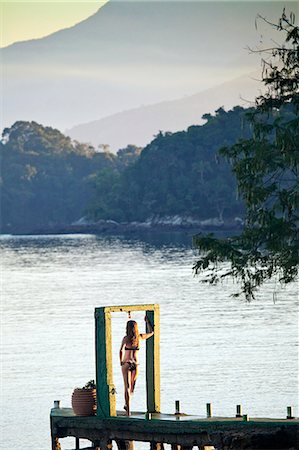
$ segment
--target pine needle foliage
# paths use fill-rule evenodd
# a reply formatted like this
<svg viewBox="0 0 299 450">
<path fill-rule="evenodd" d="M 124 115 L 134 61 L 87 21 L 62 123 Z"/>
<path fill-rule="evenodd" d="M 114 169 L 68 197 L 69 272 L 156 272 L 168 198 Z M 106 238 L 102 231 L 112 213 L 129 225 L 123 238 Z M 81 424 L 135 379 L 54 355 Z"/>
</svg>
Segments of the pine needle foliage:
<svg viewBox="0 0 299 450">
<path fill-rule="evenodd" d="M 200 250 L 200 258 L 193 267 L 196 274 L 203 273 L 203 281 L 214 284 L 227 277 L 232 277 L 240 282 L 241 290 L 235 296 L 243 294 L 248 301 L 254 300 L 256 291 L 266 280 L 275 277 L 283 284 L 294 281 L 298 274 L 299 251 L 298 228 L 299 193 L 298 186 L 299 138 L 299 28 L 295 24 L 295 17 L 292 12 L 288 17 L 284 9 L 278 24 L 273 24 L 264 17 L 257 17 L 282 33 L 284 37 L 283 44 L 258 51 L 262 54 L 262 80 L 266 89 L 265 93 L 256 98 L 256 106 L 247 116 L 253 132 L 252 138 L 238 141 L 235 145 L 221 149 L 219 153 L 228 159 L 236 176 L 239 194 L 243 198 L 246 208 L 244 228 L 240 235 L 225 239 L 218 239 L 211 235 L 198 235 L 194 237 L 194 245 Z"/>
</svg>

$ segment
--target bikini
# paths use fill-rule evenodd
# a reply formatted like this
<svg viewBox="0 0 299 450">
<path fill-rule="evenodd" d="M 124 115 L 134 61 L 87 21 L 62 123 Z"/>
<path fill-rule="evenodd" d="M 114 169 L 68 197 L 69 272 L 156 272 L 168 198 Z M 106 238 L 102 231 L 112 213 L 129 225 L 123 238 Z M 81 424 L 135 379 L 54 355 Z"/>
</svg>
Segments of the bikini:
<svg viewBox="0 0 299 450">
<path fill-rule="evenodd" d="M 128 364 L 129 366 L 129 371 L 133 371 L 137 369 L 137 365 L 140 365 L 135 362 L 131 361 L 126 361 L 122 364 Z M 125 350 L 132 351 L 139 351 L 140 349 L 139 347 L 129 348 L 130 347 L 125 347 Z"/>
</svg>

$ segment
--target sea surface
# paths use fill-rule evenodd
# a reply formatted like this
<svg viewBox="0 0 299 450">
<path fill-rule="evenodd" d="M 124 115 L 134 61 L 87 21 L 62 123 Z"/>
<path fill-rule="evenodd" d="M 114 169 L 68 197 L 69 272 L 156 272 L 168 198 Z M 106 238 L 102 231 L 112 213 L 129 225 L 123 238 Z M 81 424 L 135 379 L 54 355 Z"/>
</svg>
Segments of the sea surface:
<svg viewBox="0 0 299 450">
<path fill-rule="evenodd" d="M 72 391 L 95 377 L 94 324 L 94 308 L 99 306 L 159 303 L 161 311 L 161 400 L 162 412 L 174 412 L 175 400 L 180 400 L 182 412 L 202 416 L 206 415 L 206 403 L 212 403 L 214 416 L 234 416 L 237 403 L 243 405 L 243 412 L 252 417 L 286 417 L 286 407 L 293 404 L 295 415 L 298 415 L 298 286 L 295 282 L 283 289 L 275 280 L 263 287 L 256 300 L 250 303 L 230 296 L 239 289 L 231 280 L 215 286 L 200 283 L 191 271 L 198 253 L 191 247 L 191 236 L 176 234 L 145 234 L 140 237 L 80 235 L 33 236 L 1 236 L 1 347 L 2 352 L 1 371 L 2 378 L 1 409 L 2 421 L 1 450 L 50 450 L 49 414 L 55 400 L 61 400 L 62 407 L 70 407 Z M 118 359 L 118 351 L 128 318 L 126 313 L 114 313 L 113 318 L 113 366 L 118 410 L 123 408 L 123 387 Z M 141 354 L 141 368 L 132 409 L 141 411 L 145 409 L 144 345 Z M 133 313 L 133 318 L 138 321 L 140 330 L 144 330 L 143 313 Z M 74 439 L 61 440 L 62 449 L 74 448 Z"/>
</svg>

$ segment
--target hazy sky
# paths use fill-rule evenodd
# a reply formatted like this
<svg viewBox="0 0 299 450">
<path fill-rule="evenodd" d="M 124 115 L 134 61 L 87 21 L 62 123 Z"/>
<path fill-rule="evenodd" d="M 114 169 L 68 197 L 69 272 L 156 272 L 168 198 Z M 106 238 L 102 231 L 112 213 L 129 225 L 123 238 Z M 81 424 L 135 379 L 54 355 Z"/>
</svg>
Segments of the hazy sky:
<svg viewBox="0 0 299 450">
<path fill-rule="evenodd" d="M 78 1 L 70 0 L 66 1 L 54 0 L 51 1 L 41 0 L 30 1 L 26 0 L 0 0 L 0 47 L 4 47 L 14 42 L 43 37 L 63 28 L 70 27 L 85 19 L 96 12 L 108 0 L 92 0 Z M 173 1 L 186 1 L 184 0 L 170 0 Z M 243 2 L 248 0 L 237 0 Z M 112 1 L 122 1 L 120 0 L 109 0 Z M 267 0 L 273 2 L 276 0 Z M 134 1 L 142 1 L 140 0 L 131 0 Z"/>
<path fill-rule="evenodd" d="M 1 25 L 0 46 L 4 47 L 18 41 L 26 40 L 43 37 L 52 33 L 58 30 L 72 26 L 88 17 L 96 12 L 108 0 L 78 1 L 71 0 L 67 1 L 52 0 L 51 2 L 43 0 L 37 0 L 33 1 L 21 0 L 16 1 L 12 0 L 5 1 L 0 0 L 0 7 Z"/>
<path fill-rule="evenodd" d="M 251 74 L 260 70 L 260 56 L 249 54 L 247 46 L 253 48 L 268 45 L 269 39 L 282 40 L 271 28 L 260 20 L 255 30 L 255 19 L 258 12 L 276 23 L 284 6 L 296 13 L 298 3 L 271 1 L 204 1 L 164 0 L 159 4 L 154 0 L 109 0 L 102 9 L 103 0 L 92 2 L 56 1 L 45 3 L 40 0 L 33 2 L 0 0 L 4 13 L 4 35 L 12 41 L 39 38 L 64 28 L 61 32 L 37 41 L 28 41 L 0 49 L 1 68 L 1 92 L 0 119 L 4 126 L 10 126 L 17 120 L 32 120 L 61 129 L 71 128 L 75 124 L 92 121 L 145 105 L 149 105 L 193 95 L 240 77 L 259 77 Z M 244 80 L 242 86 L 238 84 L 238 96 L 249 100 Z M 218 97 L 217 102 L 219 106 L 227 104 Z M 24 36 L 25 31 L 32 34 Z"/>
</svg>

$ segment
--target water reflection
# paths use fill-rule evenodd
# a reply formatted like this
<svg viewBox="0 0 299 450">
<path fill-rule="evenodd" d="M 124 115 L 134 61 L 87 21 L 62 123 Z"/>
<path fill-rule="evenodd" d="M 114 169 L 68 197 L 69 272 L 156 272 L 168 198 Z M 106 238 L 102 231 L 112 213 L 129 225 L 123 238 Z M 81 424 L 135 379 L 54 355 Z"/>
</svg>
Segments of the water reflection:
<svg viewBox="0 0 299 450">
<path fill-rule="evenodd" d="M 254 416 L 285 417 L 287 405 L 294 404 L 297 415 L 297 374 L 298 348 L 296 344 L 298 333 L 297 285 L 293 284 L 278 292 L 277 301 L 273 303 L 273 283 L 268 283 L 259 294 L 258 300 L 250 305 L 229 296 L 237 288 L 230 281 L 214 287 L 201 284 L 192 275 L 192 264 L 197 257 L 185 235 L 179 243 L 169 236 L 167 242 L 155 235 L 143 237 L 69 235 L 65 236 L 6 236 L 0 238 L 2 261 L 3 370 L 5 392 L 2 399 L 5 407 L 4 449 L 22 447 L 24 442 L 29 442 L 33 450 L 49 449 L 49 431 L 48 414 L 54 399 L 61 399 L 63 406 L 69 406 L 73 388 L 84 384 L 94 376 L 94 307 L 105 305 L 159 303 L 161 308 L 161 391 L 163 412 L 174 412 L 174 401 L 180 399 L 182 412 L 205 415 L 205 403 L 212 402 L 215 415 L 235 415 L 235 404 L 243 404 L 244 413 Z M 117 357 L 127 318 L 126 313 L 113 316 L 113 351 L 114 381 L 118 390 L 117 407 L 122 409 L 122 380 Z M 133 405 L 138 410 L 145 410 L 144 348 L 141 353 L 141 372 Z M 135 319 L 144 327 L 142 314 L 135 313 Z M 35 414 L 27 414 L 24 422 L 24 411 L 30 410 Z M 32 429 L 36 431 L 32 441 Z"/>
</svg>

